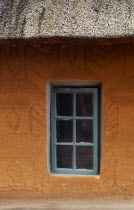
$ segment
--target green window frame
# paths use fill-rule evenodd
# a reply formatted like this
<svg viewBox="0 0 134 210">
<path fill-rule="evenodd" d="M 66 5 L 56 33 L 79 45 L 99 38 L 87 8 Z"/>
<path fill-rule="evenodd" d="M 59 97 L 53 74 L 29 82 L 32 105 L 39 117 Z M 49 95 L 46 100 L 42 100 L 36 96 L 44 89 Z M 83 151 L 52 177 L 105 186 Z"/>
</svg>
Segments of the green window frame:
<svg viewBox="0 0 134 210">
<path fill-rule="evenodd" d="M 52 87 L 51 92 L 51 102 L 50 111 L 51 115 L 50 124 L 50 166 L 52 173 L 61 174 L 69 174 L 90 175 L 95 175 L 99 174 L 100 144 L 100 127 L 99 123 L 100 115 L 99 107 L 100 97 L 100 91 L 98 87 Z M 77 102 L 76 98 L 80 94 L 91 94 L 92 96 L 91 100 L 92 104 L 92 112 L 91 116 L 78 116 L 76 112 L 77 108 Z M 58 141 L 57 136 L 57 124 L 60 122 L 64 123 L 71 121 L 72 125 L 70 129 L 72 133 L 72 141 Z M 92 122 L 92 128 L 90 128 L 92 135 L 92 142 L 84 142 L 84 140 L 79 142 L 77 140 L 77 134 L 81 130 L 76 127 L 79 125 L 81 126 L 82 122 L 90 123 Z M 64 102 L 62 103 L 66 106 L 65 110 L 69 109 L 69 103 L 73 104 L 72 105 L 72 114 L 67 116 L 63 114 L 61 115 L 57 113 L 58 107 L 57 97 L 61 96 L 63 93 L 66 98 L 65 94 L 69 94 L 73 100 L 67 104 Z M 66 162 L 64 167 L 57 162 L 65 157 L 67 158 L 67 165 L 71 164 L 71 167 L 66 166 Z M 90 153 L 86 161 L 86 157 L 84 151 Z M 85 165 L 78 167 L 79 164 Z M 64 129 L 61 129 L 61 133 L 62 131 Z M 68 149 L 70 151 L 65 151 Z M 67 132 L 64 130 L 65 131 L 63 134 Z M 87 164 L 87 167 L 84 166 Z M 90 155 L 91 151 L 92 155 Z M 61 99 L 64 100 L 64 98 Z M 64 149 L 64 151 L 61 150 Z M 60 153 L 60 158 L 59 156 Z"/>
</svg>

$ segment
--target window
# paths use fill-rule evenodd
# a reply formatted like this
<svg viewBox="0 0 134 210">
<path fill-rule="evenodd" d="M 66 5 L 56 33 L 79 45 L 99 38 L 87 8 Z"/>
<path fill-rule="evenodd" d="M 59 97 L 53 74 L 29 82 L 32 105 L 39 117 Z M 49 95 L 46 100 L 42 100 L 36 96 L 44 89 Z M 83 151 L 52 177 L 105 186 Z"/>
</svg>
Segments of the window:
<svg viewBox="0 0 134 210">
<path fill-rule="evenodd" d="M 98 128 L 99 116 L 98 106 L 99 98 L 99 88 L 97 87 L 53 87 L 51 93 L 51 152 L 50 156 L 51 160 L 51 170 L 53 173 L 66 174 L 76 174 L 91 175 L 95 175 L 99 173 L 99 126 Z"/>
</svg>

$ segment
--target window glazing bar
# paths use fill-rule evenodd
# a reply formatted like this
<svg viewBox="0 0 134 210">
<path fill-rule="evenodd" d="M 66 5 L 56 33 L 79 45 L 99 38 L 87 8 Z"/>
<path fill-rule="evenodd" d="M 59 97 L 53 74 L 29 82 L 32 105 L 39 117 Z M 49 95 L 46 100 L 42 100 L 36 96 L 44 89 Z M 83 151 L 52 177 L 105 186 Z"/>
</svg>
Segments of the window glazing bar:
<svg viewBox="0 0 134 210">
<path fill-rule="evenodd" d="M 64 119 L 62 120 L 66 119 L 65 120 L 73 119 L 77 120 L 78 119 L 94 119 L 94 117 L 92 115 L 91 117 L 85 116 L 79 117 L 81 116 L 55 116 L 56 119 Z"/>
<path fill-rule="evenodd" d="M 75 171 L 76 167 L 76 145 L 75 147 L 76 141 L 76 119 L 75 121 L 76 113 L 76 95 L 77 94 L 73 93 L 73 168 Z"/>
<path fill-rule="evenodd" d="M 93 99 L 94 97 L 93 102 L 94 103 L 93 106 L 94 107 L 93 110 L 94 119 L 93 122 L 93 135 L 94 143 L 93 156 L 93 160 L 94 170 L 97 175 L 97 171 L 98 167 L 97 169 L 98 163 L 98 90 L 96 89 L 94 94 L 93 95 Z"/>
<path fill-rule="evenodd" d="M 72 142 L 73 143 L 69 142 L 71 143 L 65 142 L 58 142 L 54 144 L 58 145 L 71 146 L 75 145 L 76 146 L 94 146 L 94 144 L 92 143 L 83 143 L 85 142 L 81 143 L 75 143 L 75 144 Z"/>
</svg>

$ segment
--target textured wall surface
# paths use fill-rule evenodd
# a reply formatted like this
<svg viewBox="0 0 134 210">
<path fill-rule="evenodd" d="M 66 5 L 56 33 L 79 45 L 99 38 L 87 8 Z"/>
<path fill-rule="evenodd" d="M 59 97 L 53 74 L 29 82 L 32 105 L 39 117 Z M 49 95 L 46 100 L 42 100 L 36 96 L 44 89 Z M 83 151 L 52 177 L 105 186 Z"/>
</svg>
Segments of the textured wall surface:
<svg viewBox="0 0 134 210">
<path fill-rule="evenodd" d="M 90 37 L 88 38 L 97 37 L 117 37 L 134 36 L 134 1 L 132 0 L 71 0 L 7 0 L 0 0 L 0 39 L 18 38 L 41 37 Z"/>
<path fill-rule="evenodd" d="M 68 197 L 77 198 L 109 197 L 118 196 L 134 196 L 134 114 L 134 46 L 121 45 L 103 46 L 88 45 L 84 46 L 73 45 L 69 46 L 62 44 L 55 44 L 47 45 L 43 44 L 37 44 L 13 46 L 3 45 L 0 46 L 0 198 L 37 198 L 41 197 L 46 198 L 64 198 Z M 90 80 L 102 82 L 103 88 L 103 144 L 101 176 L 97 178 L 93 177 L 63 177 L 53 176 L 48 173 L 47 159 L 47 149 L 48 143 L 47 136 L 46 103 L 46 88 L 47 82 L 53 80 Z"/>
</svg>

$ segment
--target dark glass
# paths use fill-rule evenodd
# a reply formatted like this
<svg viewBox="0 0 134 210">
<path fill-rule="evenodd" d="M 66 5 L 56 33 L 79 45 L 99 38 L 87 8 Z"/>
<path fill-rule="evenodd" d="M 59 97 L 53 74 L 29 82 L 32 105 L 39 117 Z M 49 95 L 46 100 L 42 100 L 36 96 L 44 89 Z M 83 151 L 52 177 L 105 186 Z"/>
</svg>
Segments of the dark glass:
<svg viewBox="0 0 134 210">
<path fill-rule="evenodd" d="M 93 97 L 93 94 L 89 93 L 78 93 L 80 94 L 76 94 L 76 115 L 79 116 L 93 116 L 93 101 L 92 103 L 93 99 L 92 101 Z"/>
<path fill-rule="evenodd" d="M 72 157 L 73 147 L 71 146 L 57 146 L 57 168 L 72 168 Z"/>
<path fill-rule="evenodd" d="M 76 120 L 76 141 L 79 142 L 83 142 L 92 143 L 93 141 L 93 120 L 87 120 L 83 119 L 85 120 L 81 119 L 83 120 Z"/>
<path fill-rule="evenodd" d="M 59 93 L 56 95 L 56 99 L 57 115 L 60 116 L 72 116 L 73 114 L 73 95 L 69 93 L 70 94 Z"/>
<path fill-rule="evenodd" d="M 71 120 L 65 119 L 67 120 L 57 120 L 56 125 L 57 138 L 57 142 L 72 142 L 73 138 L 73 121 Z"/>
<path fill-rule="evenodd" d="M 76 149 L 76 168 L 79 169 L 93 169 L 93 148 L 88 146 L 87 147 L 85 146 L 77 146 Z"/>
</svg>

